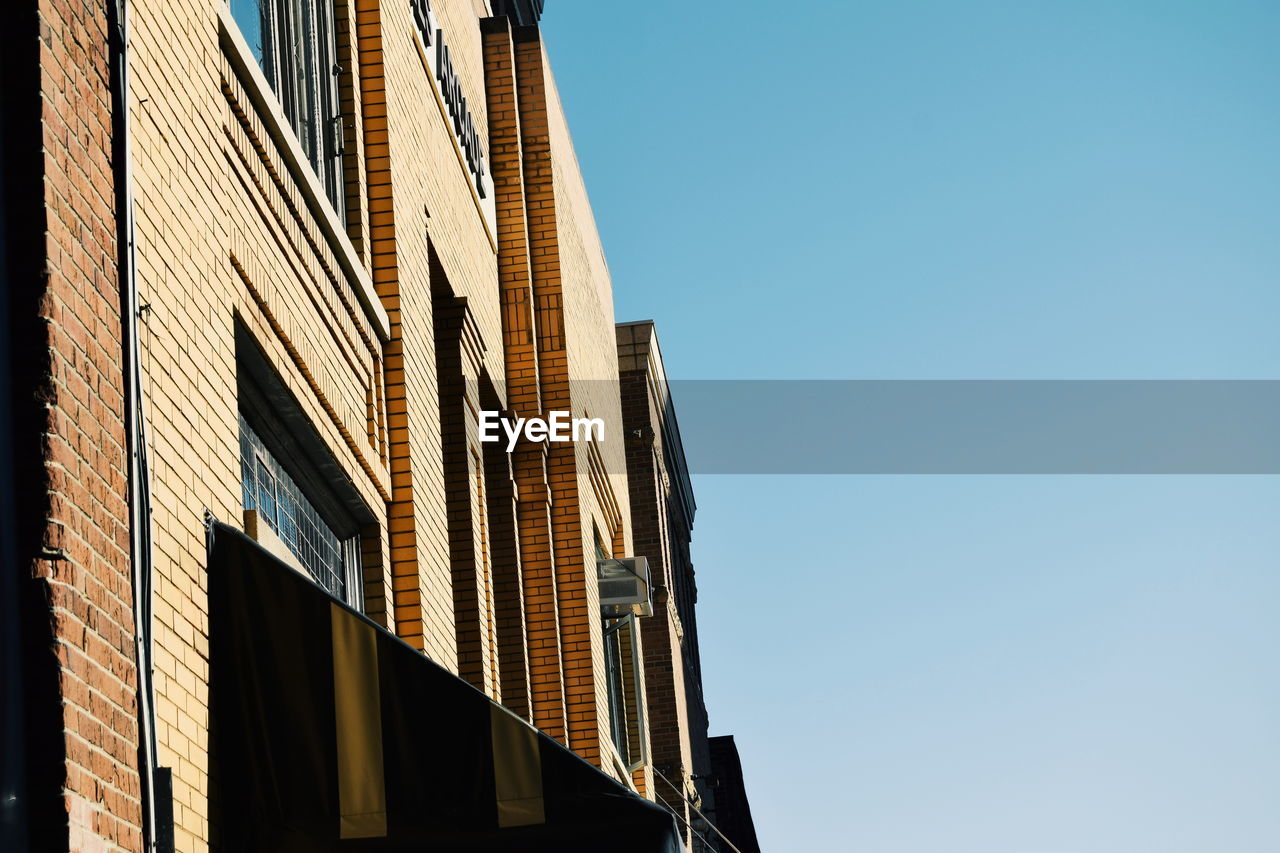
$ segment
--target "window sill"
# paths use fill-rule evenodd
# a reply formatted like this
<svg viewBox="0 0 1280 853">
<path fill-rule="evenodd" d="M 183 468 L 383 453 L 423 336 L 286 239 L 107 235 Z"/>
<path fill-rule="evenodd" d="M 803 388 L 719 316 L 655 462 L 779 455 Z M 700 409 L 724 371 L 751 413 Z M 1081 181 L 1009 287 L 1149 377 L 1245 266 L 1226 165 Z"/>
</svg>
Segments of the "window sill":
<svg viewBox="0 0 1280 853">
<path fill-rule="evenodd" d="M 600 742 L 607 760 L 612 764 L 614 771 L 620 775 L 620 783 L 636 793 L 636 787 L 631 772 L 621 757 L 611 739 L 603 738 Z"/>
<path fill-rule="evenodd" d="M 280 151 L 290 175 L 299 186 L 309 211 L 315 219 L 349 280 L 370 321 L 384 342 L 390 338 L 389 318 L 379 299 L 354 247 L 338 220 L 317 176 L 302 151 L 300 144 L 282 112 L 275 95 L 232 16 L 229 5 L 224 2 L 218 5 L 219 33 L 223 52 L 237 73 L 258 114 Z"/>
<path fill-rule="evenodd" d="M 308 579 L 312 579 L 310 574 L 298 559 L 261 516 L 258 510 L 250 509 L 243 512 L 244 531 L 262 547 L 274 556 Z"/>
</svg>

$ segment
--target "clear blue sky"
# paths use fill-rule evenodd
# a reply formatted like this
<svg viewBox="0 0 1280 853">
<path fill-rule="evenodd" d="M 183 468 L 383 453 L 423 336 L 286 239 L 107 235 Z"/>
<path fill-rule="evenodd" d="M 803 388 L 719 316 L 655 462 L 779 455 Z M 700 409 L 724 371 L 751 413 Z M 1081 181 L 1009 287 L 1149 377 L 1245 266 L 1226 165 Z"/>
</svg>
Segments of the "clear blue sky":
<svg viewBox="0 0 1280 853">
<path fill-rule="evenodd" d="M 655 318 L 674 377 L 712 378 L 1280 378 L 1280 2 L 734 2 L 550 0 L 543 26 L 611 267 L 619 319 Z M 761 841 L 768 853 L 1274 853 L 1280 849 L 1280 481 L 1266 477 L 701 477 L 694 545 L 706 682 L 713 732 L 737 735 Z"/>
</svg>

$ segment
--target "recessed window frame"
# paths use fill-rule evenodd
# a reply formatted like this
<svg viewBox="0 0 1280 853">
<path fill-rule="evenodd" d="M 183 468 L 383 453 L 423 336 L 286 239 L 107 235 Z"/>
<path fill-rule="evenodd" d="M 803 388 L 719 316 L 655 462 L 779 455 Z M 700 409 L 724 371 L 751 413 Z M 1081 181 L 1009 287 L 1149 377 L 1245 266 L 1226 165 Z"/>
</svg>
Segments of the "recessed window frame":
<svg viewBox="0 0 1280 853">
<path fill-rule="evenodd" d="M 358 527 L 352 521 L 333 523 L 319 511 L 310 494 L 290 474 L 284 461 L 269 449 L 242 409 L 240 413 L 239 424 L 243 505 L 246 510 L 257 510 L 260 520 L 270 528 L 318 584 L 339 599 L 361 610 L 363 601 L 360 565 L 360 535 Z"/>
<path fill-rule="evenodd" d="M 315 572 L 296 541 L 290 543 L 287 530 L 282 534 L 276 517 L 260 516 L 320 586 L 359 611 L 364 609 L 363 541 L 377 518 L 360 497 L 355 486 L 325 444 L 318 431 L 244 326 L 236 322 L 237 393 L 240 423 L 252 430 L 260 446 L 252 449 L 255 464 L 261 463 L 274 474 L 276 468 L 285 474 L 318 517 L 340 543 L 342 551 L 341 585 L 328 583 Z M 237 440 L 242 501 L 248 503 L 244 454 L 246 443 L 239 427 Z"/>
</svg>

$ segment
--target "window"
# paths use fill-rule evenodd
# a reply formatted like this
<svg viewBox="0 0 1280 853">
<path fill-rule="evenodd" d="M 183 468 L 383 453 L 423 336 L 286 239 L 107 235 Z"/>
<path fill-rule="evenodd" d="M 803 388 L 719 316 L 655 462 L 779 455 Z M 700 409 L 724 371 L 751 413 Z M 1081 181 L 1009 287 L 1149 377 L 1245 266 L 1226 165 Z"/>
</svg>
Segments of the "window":
<svg viewBox="0 0 1280 853">
<path fill-rule="evenodd" d="M 630 765 L 630 739 L 628 735 L 627 691 L 624 681 L 624 673 L 627 662 L 624 657 L 620 633 L 627 623 L 621 619 L 605 625 L 604 632 L 605 660 L 610 717 L 611 737 L 619 756 Z"/>
<path fill-rule="evenodd" d="M 275 534 L 301 566 L 320 586 L 358 610 L 362 608 L 365 588 L 363 544 L 366 537 L 377 537 L 379 519 L 362 498 L 351 472 L 333 452 L 245 326 L 234 322 L 242 501 L 245 511 L 255 511 L 263 528 Z"/>
<path fill-rule="evenodd" d="M 360 541 L 356 531 L 336 531 L 321 515 L 315 506 L 264 443 L 241 412 L 239 421 L 243 501 L 245 510 L 257 510 L 259 516 L 284 543 L 316 581 L 333 595 L 355 606 L 360 607 Z"/>
<path fill-rule="evenodd" d="M 340 221 L 344 218 L 342 162 L 342 126 L 338 95 L 338 73 L 333 0 L 230 0 L 231 12 L 277 97 L 306 157 L 319 177 Z"/>
<path fill-rule="evenodd" d="M 606 615 L 603 630 L 606 688 L 609 706 L 611 740 L 619 756 L 630 771 L 647 762 L 644 734 L 644 713 L 641 700 L 641 680 L 637 622 L 633 613 L 622 616 Z M 609 559 L 609 555 L 597 530 L 595 534 L 596 563 Z"/>
</svg>

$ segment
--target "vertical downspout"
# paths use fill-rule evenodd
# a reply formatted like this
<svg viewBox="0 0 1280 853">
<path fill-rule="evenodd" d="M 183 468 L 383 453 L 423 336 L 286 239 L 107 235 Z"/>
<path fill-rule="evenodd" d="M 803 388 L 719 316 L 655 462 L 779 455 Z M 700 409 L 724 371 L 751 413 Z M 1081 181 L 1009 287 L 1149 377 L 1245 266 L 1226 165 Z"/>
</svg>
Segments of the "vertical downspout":
<svg viewBox="0 0 1280 853">
<path fill-rule="evenodd" d="M 116 186 L 119 271 L 125 364 L 125 422 L 129 460 L 128 491 L 136 664 L 138 677 L 139 767 L 144 847 L 145 853 L 166 853 L 173 850 L 171 780 L 168 770 L 158 768 L 152 664 L 153 561 L 151 527 L 151 504 L 145 418 L 142 402 L 139 323 L 141 311 L 136 276 L 135 230 L 129 111 L 127 0 L 111 0 L 111 44 L 113 63 L 113 162 Z M 165 796 L 158 802 L 157 789 L 163 789 Z"/>
</svg>

